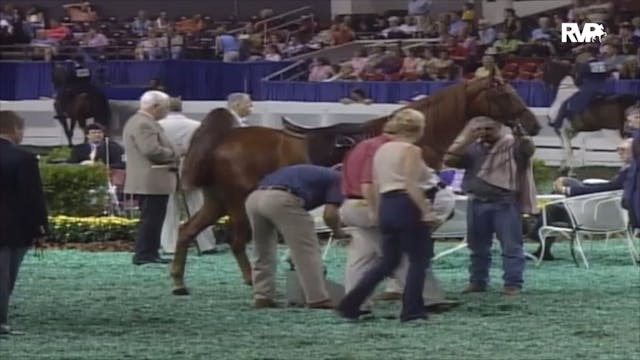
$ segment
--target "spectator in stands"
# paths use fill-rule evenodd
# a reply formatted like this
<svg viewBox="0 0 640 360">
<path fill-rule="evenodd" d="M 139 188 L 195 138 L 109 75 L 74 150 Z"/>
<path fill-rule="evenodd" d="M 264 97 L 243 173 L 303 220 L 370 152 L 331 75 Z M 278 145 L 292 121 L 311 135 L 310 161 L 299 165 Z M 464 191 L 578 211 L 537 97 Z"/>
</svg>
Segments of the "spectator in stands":
<svg viewBox="0 0 640 360">
<path fill-rule="evenodd" d="M 606 23 L 609 18 L 610 18 L 614 11 L 614 6 L 613 2 L 606 0 L 593 0 L 589 1 L 585 1 L 584 6 L 575 9 L 575 13 L 579 16 L 581 16 L 590 22 L 595 23 Z"/>
<path fill-rule="evenodd" d="M 204 21 L 200 14 L 196 14 L 192 17 L 176 22 L 175 27 L 178 32 L 185 33 L 197 33 L 204 29 L 205 25 Z"/>
<path fill-rule="evenodd" d="M 632 26 L 629 22 L 625 22 L 620 24 L 619 31 L 619 37 L 621 48 L 621 54 L 626 55 L 634 55 L 640 46 L 640 36 L 636 36 L 633 32 Z"/>
<path fill-rule="evenodd" d="M 451 18 L 451 22 L 448 29 L 448 34 L 452 36 L 457 36 L 462 33 L 463 29 L 466 29 L 469 25 L 461 19 L 462 12 L 458 11 L 457 11 L 450 14 Z"/>
<path fill-rule="evenodd" d="M 478 22 L 478 45 L 483 46 L 491 46 L 496 39 L 496 32 L 494 28 L 490 26 L 488 21 L 485 19 L 480 19 Z"/>
<path fill-rule="evenodd" d="M 500 55 L 509 54 L 515 54 L 523 43 L 523 41 L 517 38 L 514 38 L 511 34 L 511 32 L 500 31 L 498 34 L 498 40 L 494 41 L 493 47 L 497 50 Z"/>
<path fill-rule="evenodd" d="M 36 37 L 32 40 L 30 44 L 34 49 L 34 54 L 38 56 L 43 56 L 45 61 L 51 61 L 53 55 L 57 53 L 58 41 L 54 39 L 47 37 L 47 30 L 41 29 L 36 31 Z"/>
<path fill-rule="evenodd" d="M 422 30 L 426 30 L 426 19 L 430 11 L 432 4 L 432 0 L 408 0 L 408 15 L 413 17 L 416 24 L 418 28 Z"/>
<path fill-rule="evenodd" d="M 437 79 L 433 80 L 452 80 L 453 76 L 452 77 L 455 65 L 454 61 L 450 58 L 448 50 L 441 50 L 438 57 L 433 62 L 433 66 L 435 69 L 435 74 Z"/>
<path fill-rule="evenodd" d="M 539 27 L 533 30 L 531 36 L 531 40 L 537 40 L 542 39 L 551 40 L 552 36 L 551 32 L 552 30 L 550 20 L 547 16 L 543 16 L 538 19 L 538 23 Z"/>
<path fill-rule="evenodd" d="M 286 45 L 282 40 L 281 36 L 277 33 L 272 33 L 269 38 L 269 45 L 273 45 L 277 47 L 278 52 L 281 53 L 284 51 Z"/>
<path fill-rule="evenodd" d="M 498 77 L 502 77 L 500 70 L 497 65 L 493 56 L 487 55 L 482 57 L 482 65 L 476 70 L 474 74 L 474 78 L 479 78 L 488 77 L 493 71 L 494 76 Z"/>
<path fill-rule="evenodd" d="M 136 59 L 143 60 L 145 59 L 154 60 L 162 57 L 162 51 L 159 45 L 158 36 L 155 30 L 151 29 L 143 39 L 139 41 L 138 45 L 134 51 Z"/>
<path fill-rule="evenodd" d="M 66 10 L 69 17 L 72 22 L 95 22 L 98 18 L 98 14 L 93 9 L 90 2 L 85 2 L 81 3 L 75 3 L 63 5 L 63 8 Z"/>
<path fill-rule="evenodd" d="M 103 126 L 96 123 L 88 125 L 86 129 L 86 142 L 82 144 L 74 146 L 72 149 L 70 158 L 68 160 L 69 163 L 85 165 L 91 165 L 99 161 L 105 164 L 109 164 L 109 167 L 123 169 L 124 167 L 123 159 L 124 149 L 117 143 L 109 140 L 107 152 L 107 143 L 105 139 L 105 130 Z"/>
<path fill-rule="evenodd" d="M 417 80 L 419 72 L 419 67 L 421 64 L 419 57 L 419 48 L 412 48 L 407 51 L 407 55 L 408 56 L 404 57 L 402 67 L 400 71 L 400 76 L 405 80 Z"/>
<path fill-rule="evenodd" d="M 368 61 L 366 48 L 361 48 L 356 51 L 353 58 L 352 58 L 350 63 L 352 71 L 356 78 L 360 78 L 364 71 Z"/>
<path fill-rule="evenodd" d="M 147 19 L 146 12 L 143 10 L 139 10 L 137 15 L 134 19 L 131 25 L 131 30 L 138 35 L 141 36 L 145 35 L 153 26 L 151 20 Z"/>
<path fill-rule="evenodd" d="M 302 43 L 298 37 L 296 35 L 292 35 L 284 51 L 286 55 L 286 57 L 291 57 L 302 53 L 306 51 L 307 47 L 306 45 Z"/>
<path fill-rule="evenodd" d="M 167 44 L 170 50 L 171 59 L 178 59 L 182 57 L 183 48 L 184 44 L 184 40 L 183 36 L 179 33 L 175 31 L 173 26 L 169 25 L 166 29 L 166 33 L 164 37 L 167 39 L 168 44 Z"/>
<path fill-rule="evenodd" d="M 600 51 L 602 60 L 606 64 L 608 69 L 612 70 L 616 69 L 619 71 L 626 59 L 626 56 L 618 55 L 618 47 L 612 43 L 608 43 L 601 46 Z"/>
<path fill-rule="evenodd" d="M 400 38 L 406 38 L 407 34 L 403 31 L 400 25 L 400 18 L 396 16 L 393 16 L 388 19 L 388 23 L 389 23 L 388 27 L 381 32 L 381 36 L 391 39 Z"/>
<path fill-rule="evenodd" d="M 350 25 L 350 17 L 346 16 L 340 20 L 340 18 L 336 19 L 335 24 L 331 26 L 332 45 L 339 45 L 350 42 L 355 38 L 355 34 Z"/>
<path fill-rule="evenodd" d="M 170 22 L 165 11 L 162 11 L 154 22 L 154 26 L 157 30 L 162 31 L 166 30 L 170 25 Z"/>
<path fill-rule="evenodd" d="M 26 22 L 31 30 L 29 34 L 31 37 L 35 36 L 35 31 L 39 29 L 44 29 L 46 26 L 45 15 L 43 10 L 39 7 L 34 5 L 29 8 L 26 13 Z"/>
<path fill-rule="evenodd" d="M 418 75 L 424 80 L 430 81 L 438 79 L 438 68 L 437 70 L 438 59 L 434 56 L 432 51 L 428 48 L 425 48 L 421 58 L 419 58 L 418 71 Z"/>
<path fill-rule="evenodd" d="M 264 60 L 269 61 L 281 61 L 282 57 L 276 45 L 271 44 L 267 44 L 269 45 L 265 46 L 264 53 Z"/>
<path fill-rule="evenodd" d="M 510 8 L 506 8 L 504 11 L 505 20 L 504 18 L 504 29 L 503 31 L 507 33 L 509 39 L 510 38 L 521 40 L 522 38 L 522 25 L 521 20 L 517 17 L 514 9 Z"/>
<path fill-rule="evenodd" d="M 308 81 L 323 81 L 328 79 L 335 74 L 335 72 L 332 67 L 330 61 L 325 57 L 321 57 L 314 59 L 311 65 L 309 74 Z"/>
<path fill-rule="evenodd" d="M 222 58 L 224 62 L 231 62 L 239 60 L 239 44 L 236 36 L 232 34 L 227 31 L 226 27 L 222 26 L 221 28 L 222 32 L 216 37 L 216 51 L 218 54 L 222 54 Z"/>
<path fill-rule="evenodd" d="M 467 1 L 463 6 L 462 14 L 461 19 L 466 22 L 470 25 L 472 25 L 475 19 L 474 4 L 472 0 L 471 1 Z"/>
<path fill-rule="evenodd" d="M 410 16 L 406 16 L 402 25 L 400 25 L 399 30 L 408 35 L 413 36 L 418 32 L 418 28 L 415 21 L 415 17 Z"/>
<path fill-rule="evenodd" d="M 109 45 L 109 41 L 105 35 L 99 32 L 94 29 L 90 29 L 84 37 L 80 42 L 80 45 L 85 57 L 85 61 L 91 60 L 95 56 L 99 54 Z"/>
<path fill-rule="evenodd" d="M 63 25 L 58 21 L 52 18 L 49 23 L 49 28 L 47 31 L 47 38 L 52 39 L 58 40 L 62 40 L 69 36 L 71 32 L 69 28 Z"/>
</svg>

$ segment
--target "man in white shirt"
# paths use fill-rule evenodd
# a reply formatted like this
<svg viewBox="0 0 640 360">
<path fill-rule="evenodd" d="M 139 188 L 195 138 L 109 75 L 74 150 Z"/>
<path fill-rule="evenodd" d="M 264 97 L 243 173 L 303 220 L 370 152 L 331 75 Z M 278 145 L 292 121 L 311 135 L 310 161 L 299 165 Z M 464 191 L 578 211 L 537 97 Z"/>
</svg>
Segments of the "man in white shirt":
<svg viewBox="0 0 640 360">
<path fill-rule="evenodd" d="M 186 205 L 191 215 L 201 208 L 204 202 L 201 190 L 196 189 L 194 190 L 180 190 L 182 194 L 177 191 L 169 195 L 166 214 L 161 233 L 161 245 L 164 252 L 169 253 L 174 253 L 178 236 L 178 231 L 180 223 L 181 208 Z M 200 122 L 189 118 L 181 114 L 182 108 L 180 98 L 172 98 L 171 101 L 170 113 L 163 119 L 158 121 L 160 125 L 164 130 L 166 135 L 169 140 L 179 152 L 181 159 L 186 155 L 191 139 L 194 133 L 200 125 Z M 216 241 L 211 226 L 200 233 L 196 238 L 199 249 L 203 254 L 216 253 Z"/>
<path fill-rule="evenodd" d="M 237 120 L 239 127 L 244 127 L 249 126 L 246 117 L 250 115 L 252 111 L 253 106 L 251 98 L 249 94 L 243 93 L 233 93 L 228 96 L 227 101 L 227 108 L 234 116 Z"/>
</svg>

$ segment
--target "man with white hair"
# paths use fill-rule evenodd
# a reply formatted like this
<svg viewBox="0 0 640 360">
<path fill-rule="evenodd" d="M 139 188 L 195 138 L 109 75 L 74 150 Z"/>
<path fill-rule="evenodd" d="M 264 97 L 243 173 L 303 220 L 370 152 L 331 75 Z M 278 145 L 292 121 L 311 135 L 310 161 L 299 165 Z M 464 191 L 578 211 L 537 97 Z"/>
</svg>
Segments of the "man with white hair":
<svg viewBox="0 0 640 360">
<path fill-rule="evenodd" d="M 243 93 L 233 93 L 228 96 L 227 101 L 227 108 L 234 116 L 237 119 L 239 127 L 244 127 L 249 126 L 247 122 L 246 117 L 250 115 L 252 111 L 253 106 L 252 101 L 250 95 Z"/>
<path fill-rule="evenodd" d="M 177 178 L 176 174 L 179 156 L 179 152 L 174 148 L 164 131 L 157 121 L 166 117 L 169 111 L 170 99 L 168 95 L 159 91 L 146 91 L 140 99 L 140 110 L 129 119 L 124 127 L 123 136 L 126 158 L 126 168 L 125 193 L 134 195 L 137 199 L 141 214 L 137 235 L 135 241 L 135 254 L 132 260 L 133 264 L 138 265 L 153 263 L 167 263 L 170 261 L 159 257 L 159 253 L 161 230 L 165 216 L 169 194 L 175 191 L 177 183 Z"/>
<path fill-rule="evenodd" d="M 165 253 L 174 253 L 178 236 L 178 231 L 180 223 L 180 216 L 182 205 L 186 206 L 189 214 L 194 213 L 203 206 L 204 202 L 203 196 L 200 189 L 189 190 L 185 189 L 178 189 L 169 195 L 165 219 L 162 227 L 161 240 L 161 247 Z M 178 151 L 181 158 L 185 156 L 189 147 L 190 142 L 193 135 L 200 125 L 200 122 L 189 118 L 181 114 L 182 110 L 182 106 L 181 99 L 173 97 L 170 101 L 170 113 L 163 119 L 158 122 L 165 132 L 167 137 Z M 196 240 L 199 248 L 203 254 L 208 254 L 216 252 L 216 241 L 211 227 L 210 227 L 198 235 Z"/>
</svg>

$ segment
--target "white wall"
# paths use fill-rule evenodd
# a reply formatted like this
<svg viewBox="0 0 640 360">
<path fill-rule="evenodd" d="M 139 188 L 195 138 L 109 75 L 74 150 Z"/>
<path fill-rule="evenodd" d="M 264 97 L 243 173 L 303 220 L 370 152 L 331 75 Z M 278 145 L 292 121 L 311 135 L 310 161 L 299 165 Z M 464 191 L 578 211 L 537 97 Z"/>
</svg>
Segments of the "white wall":
<svg viewBox="0 0 640 360">
<path fill-rule="evenodd" d="M 282 128 L 281 117 L 286 116 L 299 125 L 312 128 L 330 125 L 343 122 L 362 122 L 386 115 L 403 105 L 396 104 L 346 105 L 335 103 L 286 102 L 267 101 L 263 102 L 254 102 L 254 111 L 248 120 L 250 124 L 278 128 Z M 27 100 L 25 101 L 0 101 L 0 109 L 17 111 L 26 121 L 26 130 L 24 143 L 29 145 L 54 146 L 67 144 L 60 126 L 53 118 L 53 102 L 49 100 Z M 581 133 L 573 141 L 574 147 L 583 148 L 588 144 L 589 149 L 596 149 L 601 151 L 576 152 L 575 157 L 578 161 L 591 165 L 620 166 L 620 162 L 615 152 L 616 147 L 620 140 L 611 133 L 595 132 L 593 133 Z M 537 147 L 536 155 L 554 166 L 563 158 L 559 139 L 547 124 L 548 108 L 530 108 L 543 127 L 541 133 L 533 139 Z M 226 106 L 224 101 L 184 101 L 183 106 L 184 114 L 200 121 L 213 108 Z M 76 129 L 74 143 L 83 142 L 83 136 L 80 130 Z M 121 101 L 136 106 L 137 101 Z"/>
</svg>

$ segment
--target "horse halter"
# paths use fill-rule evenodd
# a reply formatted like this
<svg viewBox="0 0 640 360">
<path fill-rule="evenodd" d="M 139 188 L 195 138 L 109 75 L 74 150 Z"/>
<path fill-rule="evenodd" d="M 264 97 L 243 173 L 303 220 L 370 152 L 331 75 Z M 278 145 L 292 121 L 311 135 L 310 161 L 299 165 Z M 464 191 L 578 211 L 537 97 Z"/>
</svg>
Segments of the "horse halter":
<svg viewBox="0 0 640 360">
<path fill-rule="evenodd" d="M 523 107 L 523 108 L 512 113 L 510 113 L 502 118 L 507 119 L 502 123 L 506 126 L 512 129 L 513 132 L 522 135 L 526 134 L 524 127 L 520 118 L 522 114 L 528 111 L 527 107 Z M 493 79 L 487 87 L 487 89 L 493 88 L 501 92 L 505 92 L 504 89 L 505 83 L 501 80 L 497 79 Z M 488 95 L 486 98 L 489 117 L 492 115 L 492 102 Z"/>
</svg>

